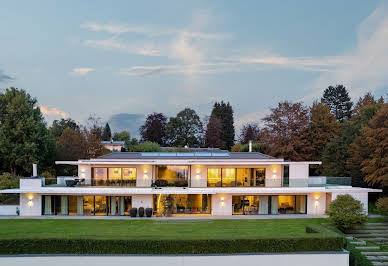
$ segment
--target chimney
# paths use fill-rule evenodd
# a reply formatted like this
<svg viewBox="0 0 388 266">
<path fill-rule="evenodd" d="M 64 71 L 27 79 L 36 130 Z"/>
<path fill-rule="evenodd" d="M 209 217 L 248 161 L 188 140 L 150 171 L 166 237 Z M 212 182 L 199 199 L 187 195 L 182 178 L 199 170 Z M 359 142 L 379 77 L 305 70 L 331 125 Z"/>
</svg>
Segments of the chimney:
<svg viewBox="0 0 388 266">
<path fill-rule="evenodd" d="M 38 176 L 37 165 L 38 164 L 33 164 L 33 175 L 31 176 Z"/>
<path fill-rule="evenodd" d="M 252 152 L 252 140 L 250 140 L 249 143 L 249 152 Z"/>
</svg>

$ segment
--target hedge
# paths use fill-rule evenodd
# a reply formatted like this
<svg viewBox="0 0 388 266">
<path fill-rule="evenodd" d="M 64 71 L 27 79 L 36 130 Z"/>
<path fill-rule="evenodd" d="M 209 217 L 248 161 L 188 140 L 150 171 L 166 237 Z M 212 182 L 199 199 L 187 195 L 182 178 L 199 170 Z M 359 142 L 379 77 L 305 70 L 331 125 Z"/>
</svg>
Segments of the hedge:
<svg viewBox="0 0 388 266">
<path fill-rule="evenodd" d="M 0 254 L 204 254 L 227 253 L 284 252 L 330 251 L 342 251 L 344 244 L 343 237 L 327 229 L 320 226 L 308 226 L 305 231 L 312 233 L 304 236 L 299 236 L 279 238 L 236 239 L 189 240 L 182 240 L 178 239 L 174 240 L 115 240 L 79 239 L 22 239 L 0 240 Z"/>
</svg>

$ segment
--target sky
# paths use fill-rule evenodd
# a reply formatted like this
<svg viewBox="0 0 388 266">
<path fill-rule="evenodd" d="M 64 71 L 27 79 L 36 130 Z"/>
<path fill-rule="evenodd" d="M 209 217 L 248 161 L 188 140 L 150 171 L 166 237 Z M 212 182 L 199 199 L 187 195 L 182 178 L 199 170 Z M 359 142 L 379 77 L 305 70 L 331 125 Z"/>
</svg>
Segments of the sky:
<svg viewBox="0 0 388 266">
<path fill-rule="evenodd" d="M 194 108 L 202 118 L 208 115 L 214 102 L 223 100 L 231 103 L 235 113 L 235 122 L 237 129 L 247 122 L 258 122 L 280 101 L 303 101 L 307 106 L 320 97 L 328 85 L 344 84 L 354 101 L 367 92 L 371 92 L 378 97 L 388 92 L 388 5 L 381 1 L 370 0 L 318 1 L 200 1 L 67 1 L 2 1 L 0 8 L 0 89 L 15 87 L 27 90 L 38 102 L 49 124 L 55 119 L 69 117 L 83 124 L 90 114 L 95 114 L 104 121 L 114 121 L 118 125 L 123 114 L 134 118 L 131 133 L 135 135 L 141 117 L 153 112 L 161 112 L 171 117 L 186 107 Z"/>
</svg>

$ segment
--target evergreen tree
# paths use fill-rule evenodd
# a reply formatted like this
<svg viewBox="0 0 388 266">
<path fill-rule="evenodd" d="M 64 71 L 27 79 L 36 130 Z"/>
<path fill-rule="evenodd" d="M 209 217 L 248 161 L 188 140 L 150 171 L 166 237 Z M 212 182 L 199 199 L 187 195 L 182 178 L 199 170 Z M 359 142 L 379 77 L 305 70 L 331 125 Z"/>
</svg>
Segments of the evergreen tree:
<svg viewBox="0 0 388 266">
<path fill-rule="evenodd" d="M 277 108 L 272 108 L 270 114 L 263 118 L 266 127 L 266 131 L 271 133 L 267 136 L 270 153 L 271 155 L 277 157 L 281 157 L 287 160 L 292 160 L 296 161 L 307 160 L 311 150 L 308 139 L 308 110 L 301 102 L 295 103 L 291 103 L 286 101 L 278 104 Z"/>
<path fill-rule="evenodd" d="M 168 144 L 178 147 L 179 146 L 183 147 L 187 145 L 190 147 L 197 147 L 201 144 L 203 128 L 201 121 L 199 117 L 194 110 L 187 108 L 178 113 L 176 117 L 171 117 L 168 123 L 166 132 L 168 141 Z"/>
<path fill-rule="evenodd" d="M 352 114 L 351 109 L 353 104 L 350 98 L 346 89 L 343 85 L 338 85 L 334 87 L 330 85 L 324 92 L 322 99 L 321 97 L 321 102 L 326 104 L 330 107 L 331 111 L 339 122 L 350 119 Z"/>
<path fill-rule="evenodd" d="M 312 107 L 310 110 L 310 120 L 308 136 L 312 148 L 310 160 L 315 161 L 320 161 L 322 158 L 322 154 L 325 147 L 328 142 L 334 137 L 339 135 L 341 129 L 341 125 L 336 119 L 334 115 L 330 113 L 330 108 L 326 104 L 314 102 Z M 323 166 L 318 167 L 314 168 L 314 175 L 320 174 Z"/>
<path fill-rule="evenodd" d="M 55 151 L 55 143 L 47 128 L 40 110 L 37 106 L 37 100 L 29 95 L 25 90 L 21 90 L 11 87 L 10 89 L 6 89 L 5 93 L 0 93 L 0 160 L 4 170 L 10 172 L 14 175 L 27 175 L 31 174 L 31 165 L 37 162 L 42 170 L 50 165 L 54 165 Z"/>
<path fill-rule="evenodd" d="M 210 118 L 205 131 L 205 146 L 215 148 L 215 147 L 219 148 L 224 147 L 224 143 L 221 139 L 222 129 L 222 125 L 221 121 L 216 115 L 212 115 Z"/>
<path fill-rule="evenodd" d="M 110 127 L 108 123 L 106 123 L 102 134 L 102 140 L 106 141 L 110 141 L 112 137 L 111 132 L 111 131 Z"/>
<path fill-rule="evenodd" d="M 140 128 L 140 133 L 142 141 L 146 141 L 155 142 L 159 144 L 160 145 L 164 145 L 166 141 L 166 137 L 167 119 L 162 113 L 157 113 L 153 113 L 148 115 L 145 122 Z"/>
<path fill-rule="evenodd" d="M 234 118 L 233 113 L 233 109 L 229 102 L 227 103 L 226 103 L 222 101 L 220 103 L 216 102 L 213 107 L 211 114 L 212 117 L 214 115 L 220 119 L 222 125 L 221 140 L 222 141 L 224 142 L 224 146 L 222 148 L 229 150 L 230 150 L 233 145 L 234 145 L 235 137 Z"/>
<path fill-rule="evenodd" d="M 364 127 L 363 130 L 368 148 L 370 152 L 368 158 L 363 161 L 362 166 L 363 166 L 362 171 L 366 176 L 365 180 L 370 184 L 375 185 L 380 185 L 384 187 L 388 187 L 388 118 L 388 104 L 384 104 L 371 120 L 368 126 Z"/>
</svg>

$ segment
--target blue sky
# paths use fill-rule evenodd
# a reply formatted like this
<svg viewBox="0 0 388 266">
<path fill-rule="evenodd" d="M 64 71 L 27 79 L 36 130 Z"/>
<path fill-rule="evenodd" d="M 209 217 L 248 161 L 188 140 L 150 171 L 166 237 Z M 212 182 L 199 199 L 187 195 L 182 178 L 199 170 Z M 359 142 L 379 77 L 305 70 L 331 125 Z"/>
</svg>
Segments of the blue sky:
<svg viewBox="0 0 388 266">
<path fill-rule="evenodd" d="M 388 7 L 381 1 L 348 1 L 113 1 L 3 1 L 0 10 L 0 89 L 12 86 L 25 89 L 37 99 L 49 122 L 58 117 L 70 117 L 82 123 L 92 112 L 106 120 L 119 113 L 146 114 L 156 111 L 172 116 L 187 106 L 193 108 L 203 117 L 209 113 L 212 103 L 217 100 L 230 101 L 235 111 L 235 120 L 238 127 L 247 122 L 257 122 L 281 100 L 303 101 L 307 104 L 320 97 L 328 85 L 345 84 L 354 100 L 369 90 L 379 97 L 387 92 L 388 74 Z"/>
</svg>

